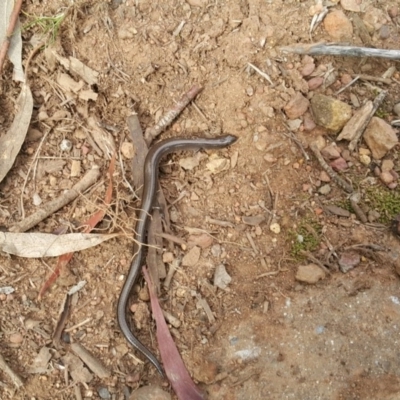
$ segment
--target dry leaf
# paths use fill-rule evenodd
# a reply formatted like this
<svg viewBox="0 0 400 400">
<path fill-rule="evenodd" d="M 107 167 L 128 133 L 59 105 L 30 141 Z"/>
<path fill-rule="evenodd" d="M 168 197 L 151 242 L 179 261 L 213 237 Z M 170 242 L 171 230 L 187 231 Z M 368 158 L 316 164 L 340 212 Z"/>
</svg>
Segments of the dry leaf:
<svg viewBox="0 0 400 400">
<path fill-rule="evenodd" d="M 19 20 L 18 20 L 15 27 L 14 32 L 11 38 L 10 45 L 8 51 L 8 56 L 10 60 L 14 66 L 13 75 L 13 79 L 17 81 L 25 82 L 25 76 L 22 65 L 22 44 L 20 24 Z M 0 44 L 4 41 L 6 36 L 6 32 L 9 25 L 10 16 L 14 7 L 14 0 L 6 0 L 0 2 Z"/>
<path fill-rule="evenodd" d="M 63 254 L 86 249 L 97 245 L 105 241 L 118 236 L 118 234 L 105 234 L 107 235 L 96 234 L 74 233 L 62 235 L 58 235 L 46 233 L 24 233 L 0 232 L 0 250 L 4 252 L 22 257 L 31 258 L 50 257 L 59 256 Z"/>
<path fill-rule="evenodd" d="M 14 121 L 6 134 L 0 138 L 0 182 L 3 180 L 11 168 L 18 154 L 25 139 L 31 119 L 33 107 L 33 99 L 29 85 L 23 84 L 21 92 L 17 100 L 17 112 L 14 118 Z"/>
</svg>

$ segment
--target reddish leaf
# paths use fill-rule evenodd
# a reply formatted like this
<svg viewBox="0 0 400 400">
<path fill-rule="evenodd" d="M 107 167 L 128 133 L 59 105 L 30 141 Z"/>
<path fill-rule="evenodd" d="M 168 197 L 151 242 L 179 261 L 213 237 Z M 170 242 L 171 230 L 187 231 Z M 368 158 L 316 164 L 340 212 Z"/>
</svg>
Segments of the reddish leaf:
<svg viewBox="0 0 400 400">
<path fill-rule="evenodd" d="M 146 267 L 143 267 L 143 273 L 149 289 L 152 311 L 157 327 L 157 338 L 159 349 L 166 374 L 179 400 L 203 400 L 204 396 L 191 378 L 188 371 L 185 366 L 183 361 L 174 342 L 164 318 L 154 287 Z"/>
</svg>

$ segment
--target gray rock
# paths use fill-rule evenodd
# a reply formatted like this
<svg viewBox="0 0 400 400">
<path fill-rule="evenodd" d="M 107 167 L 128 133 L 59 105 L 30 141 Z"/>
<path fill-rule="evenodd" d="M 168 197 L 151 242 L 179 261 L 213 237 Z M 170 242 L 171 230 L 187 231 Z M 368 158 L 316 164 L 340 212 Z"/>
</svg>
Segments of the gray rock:
<svg viewBox="0 0 400 400">
<path fill-rule="evenodd" d="M 395 104 L 393 108 L 393 112 L 398 116 L 400 117 L 400 103 L 396 103 L 398 104 Z"/>
<path fill-rule="evenodd" d="M 320 194 L 325 195 L 330 193 L 331 189 L 330 185 L 328 184 L 321 186 L 318 191 Z"/>
<path fill-rule="evenodd" d="M 111 395 L 108 389 L 104 387 L 102 387 L 98 389 L 98 392 L 101 399 L 103 399 L 107 400 L 111 399 Z"/>
<path fill-rule="evenodd" d="M 215 286 L 221 289 L 225 290 L 232 279 L 229 274 L 228 274 L 224 265 L 220 263 L 216 268 L 214 275 L 214 286 Z"/>
<path fill-rule="evenodd" d="M 335 133 L 339 132 L 350 119 L 352 115 L 352 111 L 351 106 L 343 102 L 327 96 L 321 94 L 317 94 L 312 97 L 311 102 L 311 107 L 313 114 L 315 122 L 319 125 Z"/>
<path fill-rule="evenodd" d="M 394 130 L 390 125 L 383 120 L 377 117 L 373 117 L 370 122 L 365 131 L 363 137 L 368 146 L 372 153 L 373 159 L 380 159 L 384 157 L 387 153 L 390 150 L 398 143 L 398 139 Z"/>
<path fill-rule="evenodd" d="M 361 259 L 359 254 L 355 252 L 351 251 L 346 251 L 341 254 L 339 261 L 339 265 L 340 269 L 343 273 L 345 273 L 352 269 L 360 263 Z"/>
<path fill-rule="evenodd" d="M 299 266 L 298 270 L 295 277 L 296 280 L 309 284 L 314 284 L 320 280 L 325 278 L 325 273 L 318 265 L 314 264 L 308 264 L 310 265 L 303 266 Z"/>
</svg>

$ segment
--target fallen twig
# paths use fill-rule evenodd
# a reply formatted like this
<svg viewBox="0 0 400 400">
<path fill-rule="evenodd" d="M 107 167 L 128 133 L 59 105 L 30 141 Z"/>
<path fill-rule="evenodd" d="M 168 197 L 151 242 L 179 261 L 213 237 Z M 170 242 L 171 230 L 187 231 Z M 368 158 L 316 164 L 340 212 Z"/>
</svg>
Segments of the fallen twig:
<svg viewBox="0 0 400 400">
<path fill-rule="evenodd" d="M 60 314 L 55 328 L 52 336 L 53 342 L 53 343 L 57 349 L 60 343 L 61 337 L 61 336 L 67 322 L 71 309 L 71 297 L 68 293 L 64 300 Z"/>
<path fill-rule="evenodd" d="M 349 193 L 353 193 L 353 189 L 351 185 L 338 176 L 338 175 L 325 161 L 318 148 L 315 143 L 311 143 L 310 148 L 314 154 L 321 166 L 330 177 L 336 184 L 347 192 Z"/>
<path fill-rule="evenodd" d="M 13 10 L 10 16 L 10 19 L 8 28 L 6 34 L 6 36 L 1 46 L 0 51 L 0 73 L 1 75 L 2 71 L 4 63 L 10 44 L 11 40 L 19 15 L 22 6 L 23 0 L 16 0 Z"/>
<path fill-rule="evenodd" d="M 372 108 L 366 118 L 356 132 L 348 147 L 350 151 L 353 151 L 357 146 L 358 142 L 366 129 L 373 116 L 379 107 L 382 103 L 387 94 L 387 92 L 385 91 L 381 91 L 377 97 L 374 100 L 372 104 Z"/>
<path fill-rule="evenodd" d="M 359 220 L 364 224 L 368 222 L 368 220 L 365 214 L 362 210 L 358 204 L 360 202 L 361 198 L 360 194 L 359 193 L 355 193 L 350 196 L 350 202 L 353 209 Z"/>
<path fill-rule="evenodd" d="M 251 63 L 248 63 L 248 66 L 258 73 L 261 76 L 268 81 L 271 85 L 271 86 L 275 86 L 274 85 L 271 79 L 268 74 L 267 74 L 261 70 Z"/>
<path fill-rule="evenodd" d="M 320 55 L 346 56 L 357 57 L 377 57 L 398 60 L 400 59 L 400 50 L 393 50 L 369 48 L 365 47 L 335 45 L 318 43 L 316 44 L 298 44 L 291 46 L 284 46 L 279 49 L 284 52 L 299 54 Z"/>
<path fill-rule="evenodd" d="M 325 267 L 324 263 L 319 260 L 312 255 L 312 254 L 307 251 L 303 250 L 300 250 L 300 254 L 307 258 L 310 261 L 314 263 L 320 267 L 323 271 L 329 275 L 332 273 Z M 334 268 L 330 265 L 329 263 L 329 267 L 332 268 Z M 325 264 L 327 264 L 326 262 Z"/>
<path fill-rule="evenodd" d="M 182 97 L 176 104 L 176 105 L 167 112 L 158 122 L 154 127 L 147 128 L 144 136 L 147 144 L 149 145 L 166 127 L 170 125 L 173 121 L 185 108 L 197 95 L 202 89 L 202 87 L 195 85 L 186 93 Z"/>
<path fill-rule="evenodd" d="M 64 193 L 59 197 L 43 205 L 41 209 L 9 228 L 10 232 L 24 232 L 30 229 L 46 218 L 60 209 L 72 201 L 88 188 L 96 182 L 100 174 L 99 166 L 94 166 L 82 179 L 69 190 Z"/>
<path fill-rule="evenodd" d="M 101 379 L 107 378 L 112 374 L 101 362 L 101 361 L 96 358 L 86 349 L 78 343 L 72 343 L 71 346 L 71 350 L 88 366 L 91 371 Z"/>
<path fill-rule="evenodd" d="M 2 355 L 0 353 L 0 370 L 4 372 L 5 374 L 9 376 L 13 383 L 17 388 L 21 388 L 24 384 L 22 380 L 19 376 L 19 375 L 14 372 L 8 365 Z"/>
<path fill-rule="evenodd" d="M 359 75 L 352 75 L 355 76 L 359 76 L 359 79 L 364 81 L 368 81 L 384 83 L 388 85 L 392 84 L 392 80 L 388 78 L 377 77 L 375 76 L 363 74 Z"/>
<path fill-rule="evenodd" d="M 175 258 L 169 265 L 169 267 L 166 278 L 164 281 L 163 285 L 166 290 L 168 290 L 172 279 L 176 271 L 180 266 L 181 262 L 181 258 Z"/>
</svg>

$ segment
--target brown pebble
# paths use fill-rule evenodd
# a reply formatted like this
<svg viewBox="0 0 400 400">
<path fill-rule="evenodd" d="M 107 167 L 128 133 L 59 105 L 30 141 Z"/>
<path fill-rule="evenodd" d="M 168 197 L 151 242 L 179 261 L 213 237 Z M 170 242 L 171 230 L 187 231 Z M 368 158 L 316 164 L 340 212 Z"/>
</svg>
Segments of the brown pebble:
<svg viewBox="0 0 400 400">
<path fill-rule="evenodd" d="M 17 332 L 12 334 L 11 334 L 9 338 L 10 343 L 14 344 L 18 344 L 22 343 L 23 339 L 23 335 Z"/>
<path fill-rule="evenodd" d="M 322 77 L 313 77 L 315 78 L 311 78 L 308 82 L 308 86 L 310 90 L 314 90 L 321 86 L 323 84 L 324 80 L 324 78 Z"/>
</svg>

